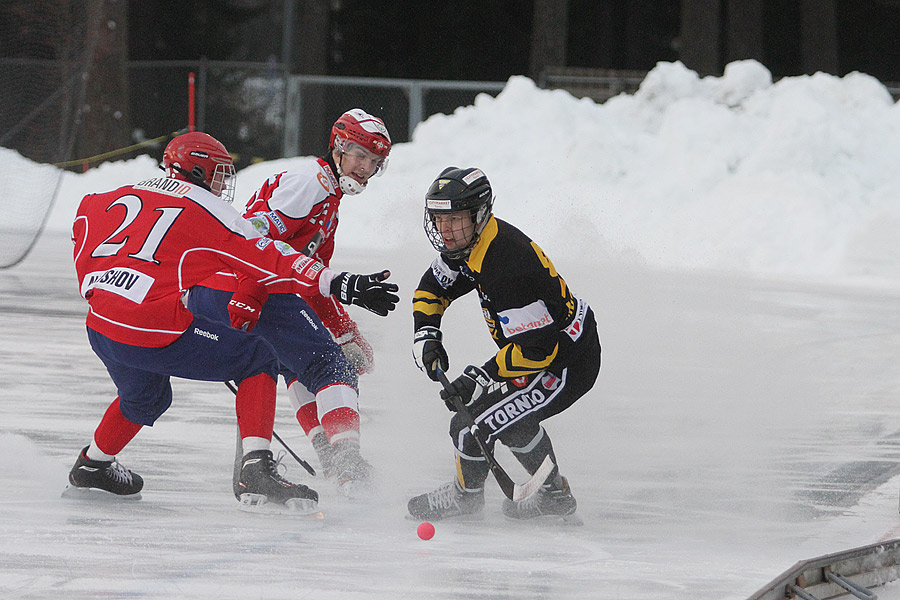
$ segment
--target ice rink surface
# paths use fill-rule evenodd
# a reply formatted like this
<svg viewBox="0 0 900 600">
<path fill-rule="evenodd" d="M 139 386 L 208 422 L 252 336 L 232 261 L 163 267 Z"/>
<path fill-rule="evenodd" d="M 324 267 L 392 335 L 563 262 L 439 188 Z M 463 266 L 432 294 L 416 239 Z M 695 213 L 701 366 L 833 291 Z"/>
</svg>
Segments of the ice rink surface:
<svg viewBox="0 0 900 600">
<path fill-rule="evenodd" d="M 0 273 L 0 598 L 421 599 L 744 599 L 801 560 L 900 537 L 900 318 L 900 170 L 900 109 L 883 85 L 862 73 L 774 79 L 760 63 L 738 60 L 719 77 L 700 77 L 679 63 L 659 63 L 635 92 L 599 105 L 515 76 L 495 99 L 483 94 L 451 115 L 434 115 L 416 127 L 412 141 L 393 147 L 389 172 L 342 207 L 333 266 L 364 274 L 388 267 L 401 287 L 401 305 L 386 319 L 350 308 L 376 353 L 376 372 L 361 379 L 362 444 L 377 473 L 377 492 L 366 502 L 349 503 L 327 482 L 312 479 L 287 457 L 287 476 L 318 488 L 325 519 L 314 521 L 240 513 L 230 490 L 235 431 L 233 397 L 222 384 L 175 381 L 175 403 L 153 428 L 145 428 L 118 458 L 147 480 L 140 503 L 79 503 L 61 499 L 67 472 L 116 393 L 87 342 L 68 234 L 80 197 L 159 174 L 150 156 L 102 165 L 83 174 L 65 173 L 47 231 L 24 263 Z M 435 254 L 422 233 L 422 194 L 446 165 L 481 167 L 492 181 L 495 214 L 521 228 L 543 248 L 572 289 L 594 307 L 603 346 L 603 368 L 593 391 L 546 424 L 585 521 L 583 528 L 505 522 L 500 513 L 501 492 L 490 484 L 482 521 L 438 523 L 435 538 L 422 542 L 405 516 L 408 497 L 430 490 L 454 477 L 447 413 L 435 385 L 415 369 L 411 356 L 411 293 Z M 474 296 L 455 302 L 442 324 L 453 376 L 469 363 L 482 364 L 494 351 Z M 39 168 L 16 180 L 23 157 L 0 148 L 5 206 L 0 245 L 36 217 L 27 211 Z M 309 157 L 254 164 L 239 173 L 237 197 L 246 200 L 266 178 Z M 316 464 L 313 453 L 282 396 L 275 429 L 298 453 Z M 883 600 L 900 595 L 896 582 L 878 591 Z M 497 457 L 520 477 L 507 452 Z"/>
<path fill-rule="evenodd" d="M 376 350 L 376 372 L 360 380 L 364 454 L 377 469 L 377 491 L 365 502 L 345 501 L 329 482 L 314 480 L 287 456 L 287 476 L 319 489 L 324 520 L 242 514 L 230 491 L 235 426 L 232 395 L 222 384 L 175 381 L 175 403 L 153 428 L 145 428 L 118 458 L 146 479 L 142 501 L 94 503 L 61 499 L 67 472 L 115 393 L 101 364 L 91 352 L 84 331 L 85 302 L 78 296 L 68 238 L 58 232 L 45 234 L 23 264 L 0 272 L 0 488 L 0 598 L 310 598 L 537 599 L 541 598 L 648 599 L 745 598 L 799 560 L 899 536 L 900 435 L 897 394 L 900 384 L 900 290 L 814 284 L 651 269 L 627 262 L 555 261 L 572 288 L 595 307 L 603 345 L 603 368 L 595 389 L 563 414 L 545 423 L 580 506 L 584 527 L 506 522 L 500 514 L 501 491 L 490 482 L 483 521 L 439 523 L 432 541 L 417 539 L 415 522 L 405 519 L 407 498 L 450 480 L 454 472 L 447 427 L 449 415 L 431 382 L 416 370 L 411 358 L 410 295 L 431 257 L 388 250 L 340 257 L 360 273 L 389 266 L 402 289 L 399 310 L 383 319 L 356 309 L 353 314 Z M 453 373 L 493 351 L 474 299 L 465 299 L 446 316 L 444 330 Z M 275 430 L 300 454 L 316 464 L 311 448 L 281 396 Z M 497 454 L 515 476 L 521 475 L 504 450 Z"/>
</svg>

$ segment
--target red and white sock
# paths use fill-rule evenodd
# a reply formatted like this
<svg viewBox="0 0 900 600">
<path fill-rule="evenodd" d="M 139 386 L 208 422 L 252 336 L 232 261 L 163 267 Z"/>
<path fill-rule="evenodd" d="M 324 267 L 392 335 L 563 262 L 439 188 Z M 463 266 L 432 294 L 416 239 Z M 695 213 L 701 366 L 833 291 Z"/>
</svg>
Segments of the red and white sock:
<svg viewBox="0 0 900 600">
<path fill-rule="evenodd" d="M 289 397 L 297 419 L 306 434 L 311 438 L 323 431 L 331 444 L 341 440 L 354 440 L 358 443 L 360 435 L 358 404 L 358 396 L 355 389 L 345 384 L 333 384 L 321 389 L 315 396 L 298 382 L 294 380 L 289 387 Z"/>
<path fill-rule="evenodd" d="M 324 433 L 324 429 L 319 421 L 315 395 L 310 392 L 301 384 L 296 379 L 288 385 L 288 394 L 296 419 L 307 436 L 311 439 L 319 433 Z"/>
<path fill-rule="evenodd" d="M 333 384 L 318 391 L 316 395 L 316 403 L 318 410 L 318 417 L 327 436 L 332 445 L 340 441 L 349 440 L 359 443 L 360 435 L 360 418 L 358 410 L 358 396 L 356 391 L 350 386 L 343 384 Z"/>
</svg>

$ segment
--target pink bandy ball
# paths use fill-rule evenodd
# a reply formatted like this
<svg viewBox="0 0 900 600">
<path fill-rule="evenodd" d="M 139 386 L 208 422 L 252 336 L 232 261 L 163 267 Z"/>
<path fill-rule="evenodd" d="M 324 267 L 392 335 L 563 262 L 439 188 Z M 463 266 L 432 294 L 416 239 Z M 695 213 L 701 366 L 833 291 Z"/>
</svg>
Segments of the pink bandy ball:
<svg viewBox="0 0 900 600">
<path fill-rule="evenodd" d="M 427 522 L 423 522 L 418 526 L 417 530 L 417 534 L 420 539 L 425 540 L 430 540 L 434 536 L 435 532 L 435 527 L 431 523 Z"/>
</svg>

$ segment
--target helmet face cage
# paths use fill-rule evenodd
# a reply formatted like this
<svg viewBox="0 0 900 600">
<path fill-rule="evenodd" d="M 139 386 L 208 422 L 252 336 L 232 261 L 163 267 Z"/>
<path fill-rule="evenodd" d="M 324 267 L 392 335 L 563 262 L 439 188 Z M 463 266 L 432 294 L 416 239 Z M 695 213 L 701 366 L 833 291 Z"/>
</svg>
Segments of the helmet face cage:
<svg viewBox="0 0 900 600">
<path fill-rule="evenodd" d="M 233 203 L 235 194 L 235 181 L 236 179 L 235 168 L 233 164 L 224 164 L 220 163 L 216 165 L 210 184 L 210 191 L 217 195 L 224 201 L 230 204 Z"/>
<path fill-rule="evenodd" d="M 490 216 L 494 199 L 490 185 L 485 175 L 478 169 L 467 169 L 447 168 L 432 184 L 426 196 L 426 205 L 424 217 L 424 228 L 429 241 L 437 251 L 451 259 L 459 259 L 467 256 L 477 242 Z M 474 227 L 471 239 L 464 248 L 452 249 L 448 248 L 436 222 L 436 215 L 456 213 L 469 210 L 469 217 Z"/>
<path fill-rule="evenodd" d="M 469 217 L 474 225 L 474 229 L 471 240 L 465 247 L 452 250 L 448 248 L 438 228 L 435 218 L 437 214 L 449 214 L 451 211 L 425 209 L 424 227 L 427 237 L 434 248 L 443 255 L 452 259 L 459 259 L 468 256 L 477 241 L 490 213 L 490 202 L 479 207 L 469 208 Z"/>
</svg>

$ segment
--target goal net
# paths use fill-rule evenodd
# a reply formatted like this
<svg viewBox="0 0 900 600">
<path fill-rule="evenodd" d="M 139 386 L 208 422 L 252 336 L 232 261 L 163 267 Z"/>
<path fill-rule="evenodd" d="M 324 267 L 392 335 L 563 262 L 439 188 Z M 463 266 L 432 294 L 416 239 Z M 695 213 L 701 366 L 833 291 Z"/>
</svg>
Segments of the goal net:
<svg viewBox="0 0 900 600">
<path fill-rule="evenodd" d="M 70 159 L 84 102 L 84 94 L 96 43 L 99 18 L 102 14 L 102 0 L 58 0 L 50 2 L 35 2 L 31 0 L 4 0 L 0 5 L 0 216 L 0 268 L 10 267 L 23 259 L 37 240 L 47 219 L 64 171 L 59 165 Z"/>
</svg>

